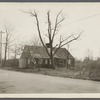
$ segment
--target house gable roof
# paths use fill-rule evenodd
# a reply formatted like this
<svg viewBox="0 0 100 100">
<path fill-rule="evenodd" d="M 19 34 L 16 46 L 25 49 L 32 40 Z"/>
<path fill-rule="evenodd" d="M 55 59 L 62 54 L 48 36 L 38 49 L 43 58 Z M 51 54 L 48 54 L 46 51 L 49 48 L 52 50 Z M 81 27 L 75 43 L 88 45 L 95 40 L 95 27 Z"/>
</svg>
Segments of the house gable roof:
<svg viewBox="0 0 100 100">
<path fill-rule="evenodd" d="M 47 55 L 46 49 L 42 46 L 33 46 L 25 45 L 23 52 L 20 58 L 28 58 L 30 55 L 35 58 L 49 58 L 48 53 Z M 74 58 L 71 54 L 70 54 L 66 48 L 60 48 L 56 53 L 54 57 L 57 58 L 66 59 L 69 54 L 69 58 L 75 59 Z M 54 49 L 54 50 L 55 51 L 57 48 Z"/>
</svg>

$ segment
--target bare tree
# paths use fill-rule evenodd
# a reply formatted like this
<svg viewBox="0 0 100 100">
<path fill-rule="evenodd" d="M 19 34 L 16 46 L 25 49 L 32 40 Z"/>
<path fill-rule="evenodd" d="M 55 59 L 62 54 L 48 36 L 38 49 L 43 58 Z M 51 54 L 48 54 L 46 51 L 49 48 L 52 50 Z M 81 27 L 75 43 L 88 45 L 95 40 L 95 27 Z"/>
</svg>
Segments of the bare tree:
<svg viewBox="0 0 100 100">
<path fill-rule="evenodd" d="M 30 42 L 31 45 L 38 46 L 42 46 L 42 44 L 39 38 L 35 37 L 34 36 Z"/>
<path fill-rule="evenodd" d="M 54 56 L 59 49 L 64 46 L 75 40 L 76 40 L 80 37 L 81 33 L 79 34 L 75 37 L 75 34 L 72 34 L 64 39 L 63 40 L 62 36 L 60 36 L 59 41 L 58 45 L 57 43 L 56 46 L 53 46 L 55 38 L 55 37 L 58 33 L 59 28 L 61 24 L 65 19 L 63 16 L 61 16 L 62 11 L 59 12 L 56 16 L 54 23 L 51 23 L 51 17 L 50 19 L 51 15 L 49 10 L 47 13 L 47 26 L 48 24 L 47 34 L 44 35 L 48 38 L 49 41 L 48 46 L 44 43 L 43 39 L 41 34 L 42 34 L 40 27 L 40 24 L 37 12 L 36 11 L 32 11 L 26 12 L 24 10 L 24 13 L 28 13 L 29 14 L 33 17 L 35 18 L 36 22 L 36 24 L 40 40 L 41 40 L 42 44 L 46 50 L 47 53 L 50 58 L 51 64 L 54 69 L 56 68 L 55 64 L 54 63 Z M 49 45 L 49 50 L 48 48 Z"/>
<path fill-rule="evenodd" d="M 11 57 L 14 61 L 18 58 L 19 58 L 23 51 L 24 47 L 24 45 L 17 44 L 15 43 L 11 49 L 10 47 L 10 51 L 12 55 Z"/>
<path fill-rule="evenodd" d="M 4 24 L 5 38 L 5 44 L 4 42 L 5 46 L 4 50 L 5 48 L 4 53 L 5 51 L 4 58 L 4 64 L 3 62 L 4 65 L 2 66 L 6 66 L 7 54 L 7 52 L 9 57 L 9 50 L 11 45 L 14 41 L 16 39 L 11 39 L 11 38 L 14 33 L 13 34 L 14 30 L 14 26 L 13 28 L 12 25 L 8 23 L 6 23 Z"/>
</svg>

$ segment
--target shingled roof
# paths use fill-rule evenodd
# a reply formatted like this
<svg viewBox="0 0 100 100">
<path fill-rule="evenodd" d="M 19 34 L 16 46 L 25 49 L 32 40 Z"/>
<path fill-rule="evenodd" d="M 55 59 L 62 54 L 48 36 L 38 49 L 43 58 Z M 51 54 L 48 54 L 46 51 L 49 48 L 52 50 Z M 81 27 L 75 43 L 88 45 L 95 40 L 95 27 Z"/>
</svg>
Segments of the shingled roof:
<svg viewBox="0 0 100 100">
<path fill-rule="evenodd" d="M 49 58 L 49 57 L 44 47 L 42 46 L 32 46 L 26 45 L 24 48 L 23 52 L 20 58 L 28 58 L 31 53 L 32 58 L 33 57 L 36 58 Z M 70 54 L 66 48 L 60 48 L 56 53 L 54 57 L 55 58 L 57 58 L 66 59 L 69 54 L 69 58 L 70 58 L 74 59 L 74 57 Z M 56 50 L 55 48 L 54 51 Z"/>
</svg>

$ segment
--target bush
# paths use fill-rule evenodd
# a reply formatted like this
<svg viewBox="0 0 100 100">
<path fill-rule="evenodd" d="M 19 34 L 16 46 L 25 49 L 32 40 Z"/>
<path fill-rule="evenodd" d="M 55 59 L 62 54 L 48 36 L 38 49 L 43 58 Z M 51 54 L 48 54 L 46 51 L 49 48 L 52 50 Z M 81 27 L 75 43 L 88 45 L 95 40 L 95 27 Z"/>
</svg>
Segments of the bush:
<svg viewBox="0 0 100 100">
<path fill-rule="evenodd" d="M 79 73 L 77 74 L 76 75 L 75 77 L 78 78 L 79 77 L 83 79 L 87 79 L 96 80 L 100 80 L 100 59 L 94 60 L 92 60 L 88 58 L 86 58 L 86 60 L 85 58 L 83 62 L 81 61 L 77 61 L 76 64 L 76 73 Z"/>
<path fill-rule="evenodd" d="M 6 67 L 18 67 L 19 63 L 19 60 L 17 59 L 10 59 L 6 61 Z"/>
</svg>

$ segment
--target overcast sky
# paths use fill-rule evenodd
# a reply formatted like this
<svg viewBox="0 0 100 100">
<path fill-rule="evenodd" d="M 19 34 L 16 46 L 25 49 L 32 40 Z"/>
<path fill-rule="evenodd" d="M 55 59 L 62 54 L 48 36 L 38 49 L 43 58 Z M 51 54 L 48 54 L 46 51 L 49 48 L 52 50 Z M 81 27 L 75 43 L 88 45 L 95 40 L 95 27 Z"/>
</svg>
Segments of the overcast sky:
<svg viewBox="0 0 100 100">
<path fill-rule="evenodd" d="M 100 3 L 61 3 L 29 3 L 25 2 L 27 3 L 0 3 L 0 25 L 1 25 L 6 21 L 10 23 L 14 26 L 15 30 L 15 37 L 18 36 L 20 36 L 18 40 L 17 38 L 17 42 L 28 41 L 29 41 L 34 37 L 38 36 L 38 35 L 34 18 L 20 11 L 20 10 L 29 11 L 31 8 L 31 10 L 35 10 L 38 12 L 39 18 L 41 25 L 41 30 L 42 32 L 46 32 L 46 26 L 45 28 L 46 23 L 46 19 L 47 17 L 46 13 L 49 9 L 51 11 L 52 19 L 56 17 L 54 16 L 61 10 L 62 10 L 63 16 L 66 18 L 62 24 L 60 28 L 59 34 L 62 34 L 63 37 L 65 37 L 73 33 L 81 33 L 79 32 L 83 31 L 83 33 L 78 41 L 72 42 L 70 45 L 70 51 L 73 56 L 77 58 L 81 59 L 88 55 L 88 50 L 90 50 L 91 56 L 92 54 L 94 58 L 99 57 L 100 57 Z M 55 43 L 58 43 L 57 39 L 56 37 Z M 1 26 L 0 30 L 4 31 L 2 27 Z M 65 47 L 67 47 L 66 45 Z"/>
</svg>

